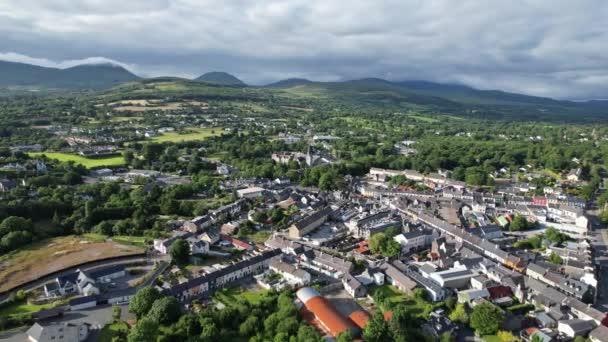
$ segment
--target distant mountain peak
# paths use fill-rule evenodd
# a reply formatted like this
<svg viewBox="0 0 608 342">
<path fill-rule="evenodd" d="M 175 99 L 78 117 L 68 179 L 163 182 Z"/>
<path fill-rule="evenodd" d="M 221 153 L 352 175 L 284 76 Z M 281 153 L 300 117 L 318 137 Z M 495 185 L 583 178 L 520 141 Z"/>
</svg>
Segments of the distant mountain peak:
<svg viewBox="0 0 608 342">
<path fill-rule="evenodd" d="M 266 85 L 269 87 L 290 87 L 307 84 L 316 83 L 312 81 L 304 78 L 288 78 L 283 80 L 282 80 Z"/>
<path fill-rule="evenodd" d="M 247 85 L 243 81 L 232 75 L 226 72 L 215 71 L 211 72 L 208 72 L 198 77 L 193 81 L 221 85 L 243 86 Z"/>
</svg>

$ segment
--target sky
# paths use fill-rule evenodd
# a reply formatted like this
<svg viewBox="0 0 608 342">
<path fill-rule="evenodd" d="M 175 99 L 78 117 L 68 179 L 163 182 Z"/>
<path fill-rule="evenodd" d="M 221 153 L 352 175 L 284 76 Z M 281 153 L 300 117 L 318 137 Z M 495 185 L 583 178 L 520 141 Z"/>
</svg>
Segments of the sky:
<svg viewBox="0 0 608 342">
<path fill-rule="evenodd" d="M 495 89 L 565 99 L 608 99 L 608 1 L 602 0 L 345 0 L 255 0 L 0 0 L 0 59 L 62 68 L 82 63 L 113 62 L 124 66 L 142 77 L 163 76 L 195 77 L 210 71 L 227 71 L 250 84 L 262 84 L 293 77 L 322 81 L 335 81 L 371 77 L 393 80 L 421 80 L 464 84 L 483 89 Z"/>
</svg>

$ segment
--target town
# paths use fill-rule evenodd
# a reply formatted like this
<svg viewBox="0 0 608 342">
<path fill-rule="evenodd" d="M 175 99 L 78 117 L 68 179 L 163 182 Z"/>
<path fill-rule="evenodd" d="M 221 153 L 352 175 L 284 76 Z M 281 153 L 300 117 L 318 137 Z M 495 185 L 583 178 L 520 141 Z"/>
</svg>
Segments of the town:
<svg viewBox="0 0 608 342">
<path fill-rule="evenodd" d="M 75 312 L 86 312 L 101 307 L 129 305 L 146 286 L 159 295 L 173 297 L 185 311 L 199 311 L 207 308 L 234 304 L 233 298 L 241 296 L 262 296 L 269 291 L 295 290 L 295 306 L 307 323 L 327 338 L 363 337 L 368 324 L 380 324 L 374 318 L 379 312 L 387 323 L 400 302 L 413 311 L 409 319 L 421 320 L 420 332 L 435 339 L 471 334 L 509 334 L 526 341 L 564 341 L 579 337 L 588 337 L 593 341 L 605 341 L 608 335 L 605 300 L 602 293 L 607 278 L 601 275 L 604 237 L 595 231 L 586 200 L 569 194 L 564 189 L 587 185 L 580 168 L 571 170 L 552 186 L 539 187 L 533 183 L 518 181 L 530 177 L 528 170 L 502 170 L 493 192 L 451 178 L 447 171 L 426 174 L 413 170 L 396 170 L 373 168 L 364 176 L 345 179 L 348 185 L 340 190 L 326 191 L 291 183 L 289 179 L 231 178 L 220 169 L 231 167 L 222 163 L 216 172 L 225 175 L 218 188 L 233 193 L 235 200 L 192 219 L 179 219 L 168 222 L 169 236 L 152 240 L 144 256 L 109 266 L 94 266 L 67 272 L 31 288 L 42 301 L 69 298 L 64 306 L 39 311 L 35 317 L 43 322 Z M 133 170 L 121 173 L 107 168 L 90 172 L 93 183 L 123 181 L 127 184 L 141 182 L 142 177 L 150 180 L 150 184 L 184 184 L 192 181 L 155 171 Z M 83 340 L 93 328 L 87 321 L 68 325 L 35 323 L 26 333 L 33 342 L 62 332 Z M 137 267 L 150 270 L 139 282 L 132 282 Z M 313 165 L 310 149 L 300 162 L 308 167 Z M 480 313 L 489 317 L 487 321 L 473 318 Z M 36 161 L 39 171 L 44 168 L 42 161 Z"/>
</svg>

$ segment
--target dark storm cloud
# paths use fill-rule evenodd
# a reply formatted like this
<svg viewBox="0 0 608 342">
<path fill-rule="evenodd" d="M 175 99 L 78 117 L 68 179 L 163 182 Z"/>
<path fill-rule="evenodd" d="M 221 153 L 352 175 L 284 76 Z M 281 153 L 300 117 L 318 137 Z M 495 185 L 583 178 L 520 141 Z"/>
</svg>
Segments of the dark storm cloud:
<svg viewBox="0 0 608 342">
<path fill-rule="evenodd" d="M 561 98 L 608 98 L 608 60 L 604 57 L 608 43 L 608 2 L 600 0 L 492 1 L 473 0 L 347 1 L 309 0 L 281 1 L 134 0 L 5 0 L 0 3 L 0 58 L 63 67 L 81 62 L 118 61 L 139 74 L 148 76 L 165 75 L 194 76 L 210 70 L 224 70 L 235 74 L 250 83 L 264 83 L 288 77 L 304 77 L 320 80 L 338 80 L 365 77 L 381 77 L 394 80 L 415 79 L 463 83 L 486 89 L 500 89 Z"/>
</svg>

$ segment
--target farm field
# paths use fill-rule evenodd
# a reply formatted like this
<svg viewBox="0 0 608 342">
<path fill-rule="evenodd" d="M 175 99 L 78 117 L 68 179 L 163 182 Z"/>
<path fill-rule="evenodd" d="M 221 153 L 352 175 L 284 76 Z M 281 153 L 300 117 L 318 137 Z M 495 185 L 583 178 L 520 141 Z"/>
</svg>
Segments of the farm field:
<svg viewBox="0 0 608 342">
<path fill-rule="evenodd" d="M 28 155 L 32 157 L 39 157 L 45 155 L 47 158 L 54 159 L 64 162 L 72 161 L 76 163 L 84 166 L 89 169 L 106 166 L 119 166 L 125 164 L 124 158 L 121 156 L 93 159 L 80 156 L 72 154 L 57 152 L 29 152 Z"/>
<path fill-rule="evenodd" d="M 221 128 L 192 128 L 188 129 L 189 133 L 181 134 L 178 132 L 168 132 L 156 137 L 150 138 L 151 141 L 160 143 L 167 142 L 178 142 L 198 140 L 202 140 L 209 137 L 218 136 L 225 134 L 225 131 Z"/>
<path fill-rule="evenodd" d="M 87 262 L 117 256 L 131 255 L 141 253 L 142 249 L 134 246 L 126 245 L 115 242 L 96 241 L 76 236 L 69 236 L 50 239 L 29 245 L 19 250 L 7 254 L 0 257 L 0 292 L 57 271 Z"/>
</svg>

